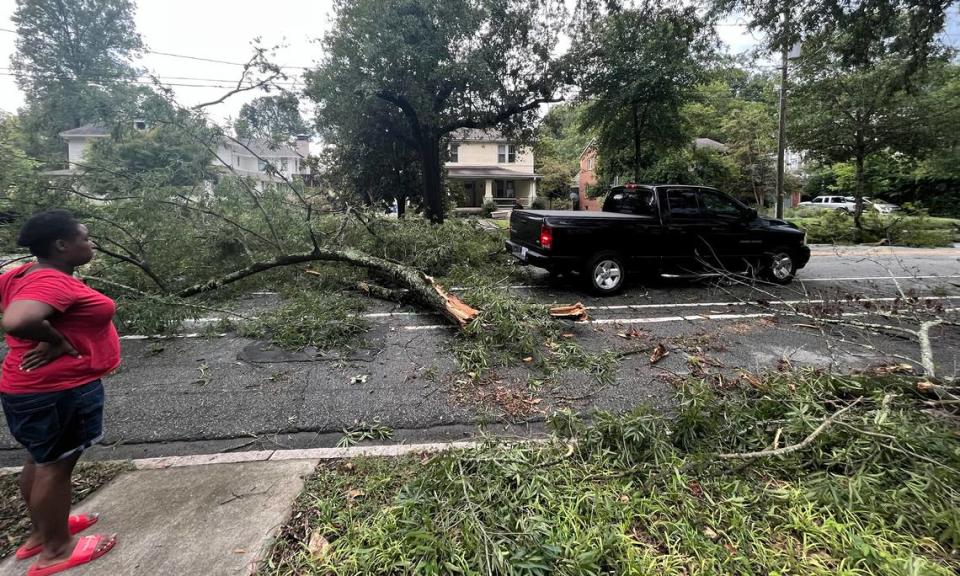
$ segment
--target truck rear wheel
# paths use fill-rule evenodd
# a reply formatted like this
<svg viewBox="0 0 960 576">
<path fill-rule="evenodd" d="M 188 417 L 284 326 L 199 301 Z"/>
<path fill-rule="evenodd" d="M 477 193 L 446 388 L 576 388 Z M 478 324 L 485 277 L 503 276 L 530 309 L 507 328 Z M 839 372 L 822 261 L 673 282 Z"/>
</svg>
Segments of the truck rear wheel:
<svg viewBox="0 0 960 576">
<path fill-rule="evenodd" d="M 603 252 L 596 255 L 588 262 L 584 270 L 584 275 L 592 292 L 598 295 L 611 295 L 617 293 L 624 287 L 626 276 L 626 271 L 621 257 L 616 252 Z"/>
</svg>

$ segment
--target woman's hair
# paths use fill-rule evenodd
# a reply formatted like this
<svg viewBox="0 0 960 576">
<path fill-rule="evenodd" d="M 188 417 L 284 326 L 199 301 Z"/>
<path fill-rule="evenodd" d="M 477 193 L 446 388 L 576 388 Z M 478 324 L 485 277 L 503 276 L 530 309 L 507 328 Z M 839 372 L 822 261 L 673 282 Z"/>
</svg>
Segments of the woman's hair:
<svg viewBox="0 0 960 576">
<path fill-rule="evenodd" d="M 74 217 L 72 213 L 66 210 L 51 210 L 37 213 L 30 217 L 20 230 L 17 242 L 18 246 L 27 247 L 33 255 L 42 258 L 49 257 L 52 249 L 52 244 L 57 240 L 69 240 L 77 236 L 79 223 Z"/>
</svg>

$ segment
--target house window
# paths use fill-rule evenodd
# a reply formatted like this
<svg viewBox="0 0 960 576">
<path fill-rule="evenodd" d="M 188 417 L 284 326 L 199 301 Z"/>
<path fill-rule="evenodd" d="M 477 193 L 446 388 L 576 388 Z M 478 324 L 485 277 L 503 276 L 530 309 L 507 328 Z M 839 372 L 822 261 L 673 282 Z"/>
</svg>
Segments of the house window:
<svg viewBox="0 0 960 576">
<path fill-rule="evenodd" d="M 514 182 L 507 180 L 496 180 L 496 189 L 495 198 L 516 198 Z"/>
<path fill-rule="evenodd" d="M 451 143 L 449 147 L 449 162 L 454 163 L 459 163 L 459 151 L 460 143 Z"/>
<path fill-rule="evenodd" d="M 595 158 L 591 156 L 588 160 L 588 165 L 587 169 L 592 171 L 593 169 L 594 171 L 594 166 Z"/>
<path fill-rule="evenodd" d="M 515 145 L 509 144 L 498 144 L 498 163 L 516 163 L 516 149 Z"/>
<path fill-rule="evenodd" d="M 258 159 L 258 171 L 261 172 L 266 172 L 267 170 L 268 164 L 265 160 L 261 159 Z"/>
<path fill-rule="evenodd" d="M 288 159 L 286 158 L 281 158 L 280 165 L 281 163 L 281 172 L 283 173 L 287 173 L 288 171 Z"/>
</svg>

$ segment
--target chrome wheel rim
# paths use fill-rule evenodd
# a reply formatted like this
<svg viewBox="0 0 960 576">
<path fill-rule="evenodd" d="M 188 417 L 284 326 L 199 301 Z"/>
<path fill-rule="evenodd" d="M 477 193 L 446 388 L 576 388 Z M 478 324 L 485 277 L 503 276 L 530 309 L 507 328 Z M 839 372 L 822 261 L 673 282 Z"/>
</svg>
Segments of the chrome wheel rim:
<svg viewBox="0 0 960 576">
<path fill-rule="evenodd" d="M 594 274 L 595 284 L 600 288 L 604 290 L 610 290 L 616 288 L 620 283 L 622 279 L 622 271 L 619 264 L 613 260 L 602 260 L 595 265 Z"/>
<path fill-rule="evenodd" d="M 774 277 L 779 280 L 784 280 L 792 274 L 793 268 L 792 260 L 790 256 L 783 253 L 773 255 L 771 263 L 771 272 Z"/>
</svg>

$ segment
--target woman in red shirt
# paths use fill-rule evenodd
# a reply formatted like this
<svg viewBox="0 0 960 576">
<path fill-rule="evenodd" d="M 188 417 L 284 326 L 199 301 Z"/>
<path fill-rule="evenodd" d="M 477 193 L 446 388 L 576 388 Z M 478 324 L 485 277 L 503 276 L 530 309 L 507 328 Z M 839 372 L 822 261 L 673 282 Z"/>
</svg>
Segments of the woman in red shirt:
<svg viewBox="0 0 960 576">
<path fill-rule="evenodd" d="M 21 229 L 17 244 L 29 248 L 37 260 L 0 275 L 0 306 L 8 351 L 0 374 L 0 399 L 10 433 L 29 452 L 19 482 L 35 529 L 25 544 L 16 551 L 18 560 L 39 554 L 39 560 L 28 570 L 28 576 L 45 576 L 101 557 L 117 543 L 115 535 L 74 536 L 96 522 L 96 515 L 69 516 L 72 471 L 83 450 L 101 440 L 104 393 L 101 378 L 116 369 L 120 362 L 119 338 L 112 321 L 115 311 L 114 301 L 72 277 L 75 268 L 91 261 L 94 251 L 86 229 L 68 211 L 56 210 L 34 214 Z"/>
</svg>

